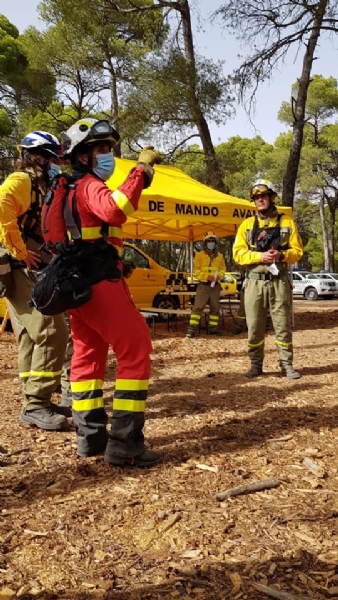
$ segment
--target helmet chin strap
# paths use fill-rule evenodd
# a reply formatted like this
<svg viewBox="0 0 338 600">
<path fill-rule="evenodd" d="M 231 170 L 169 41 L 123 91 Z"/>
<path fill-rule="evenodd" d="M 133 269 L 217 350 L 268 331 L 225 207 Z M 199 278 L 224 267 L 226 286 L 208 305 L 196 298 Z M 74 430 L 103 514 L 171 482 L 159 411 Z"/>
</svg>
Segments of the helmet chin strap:
<svg viewBox="0 0 338 600">
<path fill-rule="evenodd" d="M 30 153 L 23 149 L 22 154 L 22 158 L 26 160 L 28 164 L 32 166 L 36 171 L 37 169 L 37 175 L 41 177 L 41 175 L 46 182 L 48 179 L 48 168 L 49 160 L 42 157 L 44 162 L 42 164 L 35 160 Z"/>
<path fill-rule="evenodd" d="M 31 153 L 24 150 L 22 153 L 22 158 L 26 160 L 27 162 L 40 169 L 43 171 L 47 168 L 48 164 L 48 160 L 42 157 L 44 161 L 42 164 L 33 158 Z"/>
</svg>

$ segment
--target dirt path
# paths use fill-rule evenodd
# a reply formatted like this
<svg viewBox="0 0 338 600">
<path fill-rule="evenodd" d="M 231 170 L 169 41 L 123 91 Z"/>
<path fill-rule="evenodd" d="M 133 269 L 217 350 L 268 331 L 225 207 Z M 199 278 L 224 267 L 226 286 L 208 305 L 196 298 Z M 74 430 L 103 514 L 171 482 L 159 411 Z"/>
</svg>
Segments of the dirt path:
<svg viewBox="0 0 338 600">
<path fill-rule="evenodd" d="M 149 445 L 164 452 L 164 464 L 152 470 L 112 469 L 100 457 L 84 460 L 75 458 L 76 432 L 48 433 L 19 424 L 21 389 L 16 366 L 16 344 L 12 333 L 5 333 L 0 339 L 0 420 L 0 598 L 83 600 L 95 599 L 152 600 L 167 598 L 210 600 L 263 600 L 268 597 L 321 600 L 338 597 L 338 562 L 337 357 L 338 301 L 306 302 L 295 300 L 295 367 L 302 372 L 302 379 L 292 382 L 280 376 L 272 331 L 267 334 L 264 376 L 250 382 L 242 376 L 248 366 L 245 335 L 231 337 L 231 320 L 226 321 L 225 337 L 213 340 L 203 334 L 194 340 L 184 339 L 186 322 L 167 332 L 165 324 L 156 323 L 151 386 L 147 412 L 146 437 Z M 273 477 L 278 478 L 279 487 L 218 501 L 214 496 L 223 490 Z M 106 407 L 109 412 L 116 364 L 111 354 L 105 387 Z M 289 596 L 267 595 L 268 588 L 288 592 Z"/>
</svg>

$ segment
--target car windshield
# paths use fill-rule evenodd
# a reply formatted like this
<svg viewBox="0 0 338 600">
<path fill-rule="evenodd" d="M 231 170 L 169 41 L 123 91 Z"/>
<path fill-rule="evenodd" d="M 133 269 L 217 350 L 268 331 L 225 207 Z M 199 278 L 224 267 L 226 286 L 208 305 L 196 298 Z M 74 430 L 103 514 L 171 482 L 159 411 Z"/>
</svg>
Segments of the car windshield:
<svg viewBox="0 0 338 600">
<path fill-rule="evenodd" d="M 304 272 L 300 273 L 300 274 L 307 279 L 316 279 L 318 278 L 317 275 L 310 272 Z"/>
</svg>

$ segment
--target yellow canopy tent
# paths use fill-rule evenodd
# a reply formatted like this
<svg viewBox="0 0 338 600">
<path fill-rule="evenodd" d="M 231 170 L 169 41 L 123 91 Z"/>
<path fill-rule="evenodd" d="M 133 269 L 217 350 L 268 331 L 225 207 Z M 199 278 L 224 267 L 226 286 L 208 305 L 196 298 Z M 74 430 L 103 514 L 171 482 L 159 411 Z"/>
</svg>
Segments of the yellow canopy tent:
<svg viewBox="0 0 338 600">
<path fill-rule="evenodd" d="M 202 240 L 207 230 L 211 230 L 219 237 L 234 235 L 238 226 L 245 218 L 254 214 L 254 205 L 248 201 L 219 192 L 195 180 L 176 167 L 170 166 L 156 165 L 154 179 L 150 187 L 142 192 L 138 210 L 129 217 L 123 227 L 123 235 L 127 239 L 163 240 L 189 242 Z M 116 189 L 125 179 L 130 170 L 136 165 L 135 161 L 116 158 L 116 166 L 113 176 L 106 182 L 111 189 Z M 284 214 L 291 214 L 291 207 L 278 207 Z"/>
</svg>

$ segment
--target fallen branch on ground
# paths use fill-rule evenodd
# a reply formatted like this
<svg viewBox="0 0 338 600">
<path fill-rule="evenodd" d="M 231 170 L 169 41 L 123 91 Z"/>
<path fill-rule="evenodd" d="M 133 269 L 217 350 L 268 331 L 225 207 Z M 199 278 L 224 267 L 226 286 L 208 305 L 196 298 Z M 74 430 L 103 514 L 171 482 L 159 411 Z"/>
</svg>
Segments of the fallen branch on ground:
<svg viewBox="0 0 338 600">
<path fill-rule="evenodd" d="M 236 496 L 255 492 L 273 488 L 277 487 L 280 483 L 278 479 L 274 477 L 263 479 L 258 481 L 246 484 L 220 492 L 215 495 L 215 499 L 221 501 L 227 498 Z"/>
</svg>

